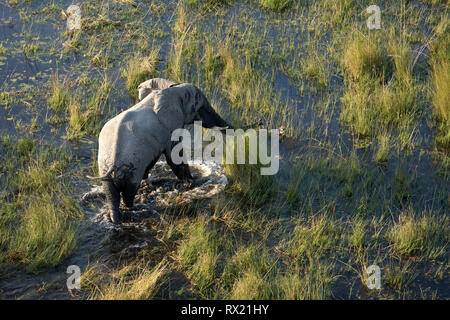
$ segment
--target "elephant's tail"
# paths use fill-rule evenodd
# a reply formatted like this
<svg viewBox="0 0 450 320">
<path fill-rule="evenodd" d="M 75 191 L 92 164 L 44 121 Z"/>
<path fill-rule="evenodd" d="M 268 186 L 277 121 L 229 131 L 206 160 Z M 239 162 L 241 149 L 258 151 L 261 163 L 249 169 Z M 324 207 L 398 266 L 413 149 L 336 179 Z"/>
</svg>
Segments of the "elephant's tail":
<svg viewBox="0 0 450 320">
<path fill-rule="evenodd" d="M 87 178 L 92 180 L 93 179 L 99 179 L 103 181 L 109 181 L 113 180 L 112 176 L 111 175 L 113 171 L 113 169 L 110 169 L 106 174 L 102 176 L 94 177 L 88 175 L 86 176 Z"/>
</svg>

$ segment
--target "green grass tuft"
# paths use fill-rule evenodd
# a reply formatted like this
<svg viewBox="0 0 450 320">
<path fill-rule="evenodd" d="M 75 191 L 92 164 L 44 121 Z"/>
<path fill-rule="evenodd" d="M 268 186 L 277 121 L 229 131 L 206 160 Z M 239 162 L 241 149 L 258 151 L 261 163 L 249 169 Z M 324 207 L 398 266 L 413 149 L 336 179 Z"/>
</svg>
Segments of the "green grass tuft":
<svg viewBox="0 0 450 320">
<path fill-rule="evenodd" d="M 127 64 L 126 70 L 123 73 L 127 80 L 126 85 L 129 94 L 132 98 L 136 100 L 138 95 L 137 86 L 138 88 L 139 84 L 151 78 L 155 77 L 156 73 L 156 69 L 159 61 L 158 54 L 159 56 L 159 50 L 155 49 L 149 53 L 149 55 L 144 57 L 138 56 L 131 58 Z"/>
<path fill-rule="evenodd" d="M 77 224 L 73 221 L 73 217 L 79 217 L 81 214 L 79 207 L 69 198 L 62 196 L 58 199 L 49 194 L 45 194 L 37 198 L 28 198 L 27 205 L 24 209 L 23 215 L 20 226 L 17 231 L 13 236 L 14 240 L 12 242 L 9 253 L 9 257 L 23 265 L 26 271 L 35 271 L 40 269 L 45 266 L 55 266 L 61 261 L 66 258 L 72 253 L 76 246 L 78 233 L 77 232 Z"/>
<path fill-rule="evenodd" d="M 411 208 L 401 214 L 398 219 L 388 231 L 385 237 L 392 243 L 394 252 L 402 256 L 410 257 L 411 256 L 423 255 L 431 259 L 435 259 L 446 254 L 450 239 L 448 234 L 450 234 L 448 217 L 442 216 L 433 212 L 425 212 L 420 215 L 415 214 Z"/>
<path fill-rule="evenodd" d="M 71 158 L 63 149 L 56 149 L 49 147 L 35 147 L 36 142 L 28 138 L 20 138 L 17 142 L 9 136 L 2 136 L 0 140 L 0 146 L 3 150 L 0 169 L 9 172 L 0 182 L 3 190 L 0 199 L 0 245 L 2 249 L 0 255 L 0 263 L 18 266 L 30 272 L 40 271 L 47 266 L 55 266 L 70 255 L 76 247 L 78 233 L 77 222 L 82 216 L 81 208 L 66 194 L 70 193 L 69 188 L 62 179 L 57 178 L 63 172 Z"/>
<path fill-rule="evenodd" d="M 259 0 L 260 5 L 264 8 L 279 12 L 284 10 L 291 6 L 293 1 L 291 0 Z"/>
<path fill-rule="evenodd" d="M 55 74 L 52 78 L 51 83 L 52 87 L 50 95 L 47 100 L 47 107 L 54 111 L 55 113 L 59 114 L 65 111 L 68 105 L 69 97 L 69 91 L 64 82 L 61 82 Z"/>
<path fill-rule="evenodd" d="M 198 290 L 201 295 L 207 297 L 209 293 L 209 290 L 214 283 L 216 266 L 220 256 L 219 249 L 219 239 L 216 232 L 208 230 L 208 221 L 204 218 L 197 218 L 199 219 L 190 226 L 188 232 L 189 236 L 178 248 L 177 255 L 180 265 L 180 269 L 185 272 L 187 277 L 191 280 L 191 282 Z"/>
</svg>

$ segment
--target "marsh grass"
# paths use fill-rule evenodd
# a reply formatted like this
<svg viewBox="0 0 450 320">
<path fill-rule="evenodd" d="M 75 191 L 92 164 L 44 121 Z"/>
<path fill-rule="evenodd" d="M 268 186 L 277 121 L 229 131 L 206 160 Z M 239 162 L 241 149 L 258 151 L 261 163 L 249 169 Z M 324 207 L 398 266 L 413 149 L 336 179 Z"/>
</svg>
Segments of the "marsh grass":
<svg viewBox="0 0 450 320">
<path fill-rule="evenodd" d="M 342 98 L 343 108 L 341 118 L 344 122 L 351 124 L 353 130 L 361 136 L 368 136 L 372 133 L 376 115 L 374 108 L 377 100 L 373 93 L 376 88 L 378 83 L 383 82 L 384 74 L 384 65 L 385 58 L 383 57 L 382 50 L 375 40 L 357 34 L 349 43 L 344 53 L 342 61 L 342 65 L 348 77 L 348 83 L 349 89 Z"/>
<path fill-rule="evenodd" d="M 56 125 L 66 123 L 66 136 L 62 137 L 71 140 L 78 140 L 88 135 L 98 133 L 101 127 L 100 117 L 104 115 L 109 109 L 110 95 L 114 84 L 109 81 L 107 73 L 105 73 L 103 79 L 99 78 L 89 79 L 85 74 L 74 80 L 65 79 L 62 83 L 59 79 L 58 75 L 53 75 L 51 82 L 51 87 L 49 96 L 47 99 L 47 108 L 54 111 L 54 115 L 46 119 L 49 124 Z M 75 89 L 69 89 L 75 82 L 80 86 Z"/>
<path fill-rule="evenodd" d="M 185 3 L 192 7 L 196 6 L 199 9 L 206 12 L 213 11 L 217 9 L 226 5 L 232 5 L 234 2 L 234 0 L 186 0 Z"/>
<path fill-rule="evenodd" d="M 259 158 L 259 151 L 257 157 L 255 164 L 251 164 L 250 159 L 250 138 L 245 136 L 241 137 L 237 136 L 233 139 L 232 144 L 227 143 L 224 154 L 225 170 L 226 174 L 230 177 L 230 185 L 229 190 L 233 193 L 243 196 L 250 203 L 260 205 L 270 198 L 274 193 L 274 180 L 272 175 L 262 175 L 261 170 L 264 166 Z M 243 152 L 242 147 L 244 147 L 244 159 L 238 157 Z M 242 139 L 242 143 L 239 143 L 238 139 Z M 227 161 L 229 157 L 233 161 Z M 239 163 L 244 160 L 243 164 Z"/>
<path fill-rule="evenodd" d="M 405 166 L 404 164 L 401 164 L 395 168 L 392 184 L 392 197 L 397 203 L 401 205 L 405 203 L 411 195 L 414 186 L 415 178 L 416 180 L 415 174 L 411 174 Z"/>
<path fill-rule="evenodd" d="M 185 75 L 189 72 L 190 62 L 188 58 L 188 51 L 191 50 L 191 52 L 195 49 L 195 45 L 187 35 L 187 33 L 183 33 L 183 34 L 174 40 L 173 39 L 171 54 L 170 52 L 168 67 L 167 65 L 168 70 L 167 71 L 170 76 L 170 79 L 181 82 L 188 82 Z"/>
<path fill-rule="evenodd" d="M 287 107 L 287 101 L 283 101 L 280 94 L 275 91 L 273 85 L 273 75 L 265 74 L 254 69 L 251 62 L 254 52 L 250 50 L 243 51 L 243 55 L 237 54 L 242 50 L 235 39 L 231 35 L 235 32 L 233 26 L 226 26 L 222 39 L 220 34 L 209 34 L 203 44 L 199 39 L 204 32 L 197 26 L 201 17 L 195 15 L 188 10 L 186 6 L 179 3 L 177 7 L 177 18 L 173 25 L 174 34 L 168 58 L 167 71 L 169 78 L 176 81 L 193 83 L 208 93 L 208 98 L 212 100 L 218 100 L 227 105 L 234 122 L 246 124 L 249 122 L 264 119 L 266 125 L 276 127 L 282 124 L 286 129 L 287 135 L 293 135 L 293 110 Z M 249 42 L 252 40 L 243 38 L 238 41 Z"/>
<path fill-rule="evenodd" d="M 28 57 L 39 58 L 48 54 L 63 67 L 48 83 L 50 89 L 46 97 L 19 85 L 22 75 L 15 74 L 2 85 L 0 101 L 11 116 L 21 102 L 34 120 L 39 118 L 40 96 L 45 98 L 50 114 L 66 125 L 66 137 L 83 142 L 97 134 L 104 121 L 130 105 L 125 82 L 139 78 L 142 64 L 135 62 L 150 56 L 158 48 L 162 63 L 154 69 L 173 80 L 193 83 L 204 91 L 214 108 L 236 127 L 263 119 L 265 128 L 286 128 L 286 139 L 281 145 L 288 152 L 275 179 L 260 176 L 261 164 L 226 166 L 230 184 L 217 198 L 189 204 L 174 198 L 161 205 L 163 212 L 154 237 L 161 245 L 140 252 L 135 261 L 108 261 L 108 266 L 94 264 L 83 273 L 82 286 L 92 299 L 150 299 L 171 297 L 235 299 L 288 299 L 371 298 L 377 299 L 447 297 L 442 285 L 448 272 L 448 236 L 446 174 L 439 176 L 441 163 L 429 164 L 429 120 L 428 108 L 421 108 L 424 101 L 432 106 L 439 152 L 444 151 L 447 132 L 446 105 L 448 57 L 445 7 L 417 2 L 391 2 L 382 8 L 382 30 L 367 31 L 365 26 L 367 1 L 180 1 L 174 6 L 162 1 L 153 1 L 146 6 L 136 1 L 93 1 L 83 3 L 83 31 L 65 33 L 48 48 L 42 36 L 37 53 L 31 46 Z M 78 207 L 71 197 L 66 169 L 74 160 L 59 149 L 55 152 L 42 147 L 43 143 L 24 135 L 20 140 L 2 136 L 0 146 L 0 278 L 19 269 L 39 271 L 67 257 L 76 247 Z M 26 41 L 0 44 L 0 65 L 11 56 L 23 57 L 23 44 L 35 44 L 31 31 L 24 30 Z M 382 269 L 382 291 L 366 291 L 367 266 L 377 263 Z M 59 22 L 60 9 L 44 4 L 38 19 Z M 29 25 L 35 19 L 26 6 L 17 2 L 20 18 Z M 22 118 L 13 122 L 19 133 L 31 127 Z M 43 72 L 36 76 L 36 88 L 48 76 Z M 136 94 L 137 79 L 129 88 L 130 95 Z M 421 210 L 430 204 L 438 209 L 434 212 Z M 172 287 L 172 277 L 183 285 Z M 349 137 L 341 124 L 349 128 L 353 135 Z M 420 150 L 413 149 L 419 135 Z M 92 158 L 96 159 L 95 142 L 92 146 Z M 111 82 L 122 75 L 126 81 Z M 424 91 L 432 87 L 429 97 Z"/>
<path fill-rule="evenodd" d="M 139 84 L 151 78 L 155 77 L 156 73 L 156 69 L 158 65 L 159 59 L 159 49 L 154 49 L 146 56 L 136 56 L 130 59 L 127 64 L 126 70 L 123 71 L 123 75 L 127 80 L 126 87 L 130 96 L 135 100 L 137 99 L 137 95 L 138 93 L 137 88 Z"/>
<path fill-rule="evenodd" d="M 298 261 L 303 262 L 308 261 L 308 257 L 313 256 L 322 255 L 331 250 L 332 248 L 337 246 L 340 239 L 340 228 L 339 223 L 329 221 L 331 218 L 326 215 L 318 215 L 310 218 L 307 222 L 300 220 L 297 221 L 291 240 L 287 241 L 284 246 L 284 249 L 287 254 Z"/>
<path fill-rule="evenodd" d="M 326 1 L 317 2 L 315 5 L 317 6 L 317 10 L 321 12 L 323 16 L 324 21 L 331 26 L 342 26 L 351 23 L 356 14 L 357 1 L 353 0 L 324 0 Z"/>
<path fill-rule="evenodd" d="M 268 274 L 273 270 L 276 260 L 264 249 L 260 249 L 254 245 L 247 247 L 240 247 L 226 264 L 222 277 L 225 286 L 230 288 L 229 298 L 234 300 L 247 299 L 269 299 L 275 297 L 274 284 L 270 281 L 273 276 Z"/>
<path fill-rule="evenodd" d="M 348 46 L 343 56 L 342 65 L 346 73 L 348 89 L 342 99 L 343 105 L 341 120 L 350 126 L 357 138 L 368 141 L 362 145 L 368 146 L 378 136 L 380 147 L 374 157 L 378 161 L 383 161 L 387 156 L 388 142 L 387 135 L 394 136 L 400 149 L 413 149 L 415 145 L 414 133 L 417 129 L 417 121 L 420 112 L 419 95 L 421 91 L 412 72 L 413 60 L 412 51 L 403 38 L 399 39 L 391 35 L 389 44 L 384 50 L 379 38 L 374 37 L 366 37 L 357 33 Z M 384 54 L 386 49 L 390 54 Z"/>
<path fill-rule="evenodd" d="M 295 117 L 295 111 L 289 107 L 289 102 L 282 98 L 281 94 L 274 89 L 274 74 L 255 69 L 253 60 L 255 54 L 254 50 L 260 50 L 258 48 L 243 50 L 241 42 L 249 46 L 257 46 L 250 37 L 241 39 L 237 41 L 231 35 L 236 31 L 232 26 L 228 26 L 221 40 L 218 35 L 208 36 L 204 50 L 204 55 L 200 69 L 204 72 L 208 88 L 221 88 L 219 95 L 225 98 L 225 103 L 228 107 L 235 124 L 245 125 L 251 122 L 263 120 L 265 126 L 275 128 L 284 127 L 286 136 L 294 136 L 296 131 L 293 124 Z M 249 28 L 243 34 L 252 34 L 253 30 Z"/>
<path fill-rule="evenodd" d="M 112 85 L 108 79 L 106 74 L 104 79 L 94 82 L 89 90 L 89 95 L 85 96 L 83 90 L 75 92 L 70 98 L 68 107 L 69 115 L 68 125 L 66 128 L 67 138 L 73 140 L 77 140 L 85 136 L 99 132 L 101 127 L 99 121 L 100 117 L 108 110 L 109 99 L 112 88 Z"/>
<path fill-rule="evenodd" d="M 279 291 L 277 299 L 290 300 L 322 300 L 330 298 L 330 285 L 333 281 L 334 276 L 332 274 L 332 266 L 321 263 L 317 261 L 311 261 L 309 271 L 293 269 L 285 275 L 280 276 L 277 280 L 279 284 Z"/>
<path fill-rule="evenodd" d="M 293 0 L 259 0 L 259 3 L 263 8 L 272 10 L 280 12 L 286 9 L 293 4 Z"/>
<path fill-rule="evenodd" d="M 417 276 L 417 273 L 413 271 L 412 262 L 407 262 L 403 264 L 399 264 L 392 261 L 390 261 L 386 266 L 384 270 L 383 270 L 385 275 L 384 280 L 384 284 L 391 288 L 401 291 L 407 289 L 408 289 L 409 285 L 414 281 Z"/>
<path fill-rule="evenodd" d="M 229 101 L 231 108 L 235 108 L 245 111 L 250 110 L 254 112 L 261 113 L 265 115 L 270 120 L 281 108 L 280 98 L 274 91 L 269 79 L 258 74 L 251 66 L 248 60 L 244 62 L 239 59 L 233 52 L 233 48 L 230 42 L 226 41 L 218 50 L 218 55 L 223 63 L 223 70 L 220 77 L 222 86 L 224 87 L 225 94 Z"/>
<path fill-rule="evenodd" d="M 25 43 L 27 44 L 23 44 L 22 48 L 24 56 L 29 59 L 37 55 L 39 51 L 39 45 L 35 43 Z"/>
<path fill-rule="evenodd" d="M 223 223 L 230 228 L 250 233 L 257 233 L 266 239 L 272 231 L 276 228 L 279 223 L 275 217 L 278 215 L 276 208 L 271 207 L 270 213 L 259 208 L 258 204 L 253 203 L 249 203 L 248 199 L 237 197 L 229 199 L 221 199 L 215 204 L 212 219 L 219 221 Z"/>
<path fill-rule="evenodd" d="M 450 96 L 449 91 L 450 73 L 450 59 L 448 55 L 450 44 L 450 37 L 446 31 L 448 30 L 448 18 L 442 20 L 438 26 L 436 31 L 437 35 L 432 51 L 431 66 L 432 98 L 433 114 L 437 121 L 438 125 L 438 132 L 436 136 L 436 143 L 447 152 L 450 150 Z"/>
<path fill-rule="evenodd" d="M 52 110 L 56 113 L 59 114 L 65 111 L 67 107 L 69 99 L 69 91 L 67 87 L 64 82 L 65 81 L 60 81 L 58 75 L 54 74 L 51 80 L 51 86 L 52 86 L 51 90 L 50 95 L 47 100 L 47 107 Z"/>
<path fill-rule="evenodd" d="M 348 241 L 349 243 L 355 251 L 357 255 L 360 255 L 364 253 L 364 251 L 367 246 L 368 241 L 366 233 L 367 233 L 367 223 L 364 219 L 360 218 L 357 218 L 352 222 L 351 227 L 351 231 L 348 237 Z"/>
<path fill-rule="evenodd" d="M 302 61 L 301 66 L 304 77 L 312 82 L 317 85 L 319 89 L 323 89 L 327 88 L 329 80 L 329 76 L 328 71 L 325 65 L 326 63 L 325 57 L 321 56 L 316 53 L 309 53 L 306 59 Z"/>
<path fill-rule="evenodd" d="M 390 135 L 387 131 L 382 133 L 381 132 L 377 139 L 378 143 L 378 147 L 376 152 L 374 156 L 374 160 L 378 163 L 385 163 L 387 160 L 389 155 L 390 143 Z"/>
<path fill-rule="evenodd" d="M 357 82 L 363 79 L 376 79 L 384 75 L 385 63 L 386 58 L 383 56 L 381 44 L 373 37 L 367 36 L 357 33 L 348 43 L 342 59 L 342 63 L 343 67 L 347 73 L 351 82 Z"/>
<path fill-rule="evenodd" d="M 150 300 L 154 298 L 158 291 L 165 282 L 168 269 L 168 265 L 167 261 L 161 261 L 160 263 L 153 267 L 144 261 L 136 261 L 120 269 L 113 271 L 111 277 L 110 281 L 105 283 L 96 289 L 96 294 L 90 297 L 93 299 L 108 300 Z"/>
<path fill-rule="evenodd" d="M 168 58 L 167 69 L 167 73 L 170 79 L 180 82 L 192 82 L 189 76 L 194 64 L 194 57 L 199 55 L 198 46 L 199 41 L 196 38 L 197 32 L 197 28 L 195 24 L 195 20 L 190 13 L 189 6 L 183 2 L 179 2 L 177 5 L 177 18 L 174 23 L 172 28 L 174 32 L 171 42 L 171 47 Z"/>
<path fill-rule="evenodd" d="M 307 170 L 299 163 L 297 163 L 292 170 L 291 178 L 290 179 L 285 196 L 287 201 L 292 205 L 294 205 L 299 202 L 299 201 L 301 197 L 300 190 L 301 192 L 301 184 L 303 183 L 303 179 L 307 173 Z"/>
<path fill-rule="evenodd" d="M 393 249 L 396 254 L 407 257 L 416 256 L 423 256 L 429 259 L 435 259 L 447 253 L 449 242 L 449 223 L 448 218 L 437 213 L 430 211 L 419 214 L 415 214 L 413 210 L 410 208 L 403 212 L 390 228 L 386 234 L 386 239 L 393 244 Z"/>
<path fill-rule="evenodd" d="M 77 222 L 82 216 L 79 206 L 69 197 L 65 195 L 69 192 L 69 186 L 58 181 L 57 177 L 67 166 L 70 156 L 62 150 L 46 147 L 37 148 L 34 140 L 27 138 L 22 138 L 16 141 L 7 136 L 2 136 L 1 144 L 4 151 L 2 157 L 3 169 L 7 168 L 9 173 L 4 180 L 2 179 L 1 215 L 0 224 L 1 232 L 0 245 L 3 249 L 0 258 L 1 263 L 17 265 L 29 272 L 41 271 L 45 266 L 54 266 L 66 258 L 74 251 L 77 241 Z"/>
<path fill-rule="evenodd" d="M 30 271 L 38 270 L 44 266 L 55 266 L 61 261 L 66 258 L 74 251 L 77 241 L 77 225 L 74 220 L 79 219 L 81 215 L 79 208 L 73 200 L 64 196 L 59 199 L 47 194 L 39 198 L 31 199 L 24 208 L 22 222 L 14 236 L 9 255 L 12 259 L 17 261 L 25 267 L 25 270 Z"/>
<path fill-rule="evenodd" d="M 320 261 L 320 257 L 323 252 L 313 250 L 309 252 L 305 260 L 292 259 L 291 251 L 285 249 L 286 243 L 282 241 L 275 251 L 270 250 L 261 242 L 255 242 L 250 245 L 243 245 L 235 249 L 234 253 L 226 263 L 221 277 L 226 295 L 229 299 L 325 299 L 329 294 L 329 285 L 333 282 L 332 265 L 328 262 Z M 298 239 L 293 239 L 291 244 L 296 245 Z M 311 237 L 320 238 L 319 233 Z"/>
<path fill-rule="evenodd" d="M 214 284 L 216 267 L 220 254 L 219 248 L 220 240 L 217 233 L 212 230 L 208 230 L 208 220 L 204 217 L 199 217 L 196 221 L 191 224 L 188 229 L 188 237 L 179 245 L 177 252 L 177 258 L 181 270 L 185 272 L 186 276 L 190 279 L 191 283 L 196 287 L 201 295 L 206 297 L 210 295 L 211 286 Z"/>
</svg>

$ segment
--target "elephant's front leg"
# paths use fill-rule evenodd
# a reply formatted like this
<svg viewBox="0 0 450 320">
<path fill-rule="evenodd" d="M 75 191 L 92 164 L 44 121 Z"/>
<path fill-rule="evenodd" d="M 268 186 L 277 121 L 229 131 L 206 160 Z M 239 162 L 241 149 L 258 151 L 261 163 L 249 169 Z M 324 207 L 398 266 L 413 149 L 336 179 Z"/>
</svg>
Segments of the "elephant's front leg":
<svg viewBox="0 0 450 320">
<path fill-rule="evenodd" d="M 173 144 L 170 144 L 166 149 L 164 152 L 165 157 L 168 164 L 176 176 L 181 180 L 193 180 L 193 178 L 190 172 L 189 167 L 186 163 L 176 164 L 172 161 L 171 154 Z M 183 154 L 180 155 L 183 157 Z M 181 153 L 183 152 L 182 150 Z"/>
<path fill-rule="evenodd" d="M 146 180 L 148 177 L 150 171 L 154 166 L 159 159 L 160 157 L 160 155 L 158 155 L 146 168 L 146 169 L 142 178 L 142 180 Z"/>
</svg>

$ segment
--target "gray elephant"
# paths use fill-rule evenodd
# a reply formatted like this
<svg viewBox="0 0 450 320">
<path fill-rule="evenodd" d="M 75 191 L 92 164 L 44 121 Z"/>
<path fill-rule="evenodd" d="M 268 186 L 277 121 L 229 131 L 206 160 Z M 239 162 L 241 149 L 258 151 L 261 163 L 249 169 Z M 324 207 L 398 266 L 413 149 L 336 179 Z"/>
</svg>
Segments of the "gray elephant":
<svg viewBox="0 0 450 320">
<path fill-rule="evenodd" d="M 160 81 L 152 79 L 143 86 L 142 100 L 134 106 L 111 119 L 104 125 L 99 135 L 98 163 L 100 175 L 97 179 L 101 179 L 108 204 L 109 216 L 113 223 L 119 223 L 119 205 L 121 196 L 126 207 L 132 207 L 136 193 L 142 179 L 146 178 L 149 172 L 163 153 L 168 164 L 179 179 L 192 179 L 188 165 L 184 163 L 177 165 L 171 160 L 171 152 L 173 145 L 171 137 L 173 131 L 197 120 L 202 121 L 202 127 L 232 127 L 216 113 L 202 92 L 196 87 L 190 83 L 177 84 L 164 79 Z M 159 88 L 156 84 L 169 87 L 160 90 L 144 93 L 149 88 L 153 88 L 149 91 Z"/>
</svg>

